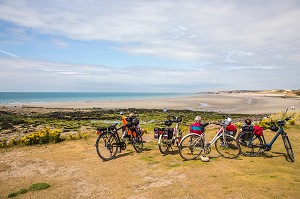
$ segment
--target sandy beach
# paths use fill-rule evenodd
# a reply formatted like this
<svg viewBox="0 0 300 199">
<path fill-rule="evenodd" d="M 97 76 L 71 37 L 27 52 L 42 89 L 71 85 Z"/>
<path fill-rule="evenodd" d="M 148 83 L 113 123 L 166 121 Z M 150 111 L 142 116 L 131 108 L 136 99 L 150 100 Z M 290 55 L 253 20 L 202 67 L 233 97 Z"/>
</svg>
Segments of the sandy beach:
<svg viewBox="0 0 300 199">
<path fill-rule="evenodd" d="M 98 108 L 107 109 L 125 109 L 129 108 L 156 109 L 161 109 L 165 108 L 169 109 L 203 111 L 212 111 L 226 113 L 255 114 L 265 114 L 278 112 L 293 108 L 297 111 L 297 108 L 300 107 L 300 97 L 286 97 L 282 95 L 270 94 L 254 94 L 252 93 L 248 94 L 244 93 L 242 94 L 194 94 L 194 96 L 186 97 L 154 99 L 132 100 L 114 100 L 92 101 L 70 102 L 57 102 L 35 103 L 4 104 L 0 104 L 0 107 L 5 108 L 35 107 L 46 108 L 59 108 L 82 109 Z"/>
</svg>

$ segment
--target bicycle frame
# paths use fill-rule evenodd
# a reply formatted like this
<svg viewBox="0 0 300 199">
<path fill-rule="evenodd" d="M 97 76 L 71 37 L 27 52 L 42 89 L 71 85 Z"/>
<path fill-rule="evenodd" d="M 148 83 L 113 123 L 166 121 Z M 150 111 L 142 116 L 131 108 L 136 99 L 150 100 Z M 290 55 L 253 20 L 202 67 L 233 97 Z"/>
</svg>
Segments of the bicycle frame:
<svg viewBox="0 0 300 199">
<path fill-rule="evenodd" d="M 206 150 L 212 146 L 222 135 L 224 140 L 225 140 L 225 132 L 224 128 L 225 130 L 224 126 L 222 126 L 215 135 L 210 142 L 206 143 L 205 133 L 204 133 L 200 136 L 203 138 L 205 145 L 204 143 L 205 149 Z M 230 135 L 226 135 L 226 136 L 230 136 L 230 137 L 234 138 L 234 137 Z"/>
<path fill-rule="evenodd" d="M 174 132 L 176 133 L 173 133 L 173 135 L 172 140 L 176 140 L 179 136 L 179 124 L 177 121 L 176 124 L 174 128 Z M 180 143 L 180 140 L 179 141 Z"/>
<path fill-rule="evenodd" d="M 204 136 L 205 146 L 207 148 L 209 147 L 216 142 L 216 140 L 224 134 L 224 130 L 223 126 L 222 126 L 212 139 L 210 142 L 206 143 L 205 137 Z"/>
<path fill-rule="evenodd" d="M 205 139 L 206 139 L 205 136 L 206 138 L 205 132 L 201 134 L 193 133 L 188 134 L 182 138 L 182 139 L 179 145 L 179 152 L 181 157 L 186 160 L 190 160 L 195 159 L 203 152 L 208 155 L 211 151 L 211 145 L 215 144 L 215 148 L 219 154 L 223 157 L 228 158 L 236 158 L 240 153 L 241 152 L 239 144 L 235 138 L 231 135 L 227 134 L 225 130 L 227 126 L 225 123 L 219 123 L 217 124 L 221 126 L 214 136 L 211 141 L 207 143 Z"/>
<path fill-rule="evenodd" d="M 179 124 L 177 121 L 176 124 L 174 128 L 173 127 L 174 130 L 174 132 L 171 140 L 170 138 L 170 141 L 175 141 L 179 136 Z M 163 135 L 162 133 L 159 137 L 158 141 L 158 145 L 161 144 L 163 139 L 162 140 Z M 178 140 L 179 142 L 181 141 L 179 140 Z"/>
<path fill-rule="evenodd" d="M 129 138 L 128 143 L 132 144 L 135 150 L 139 153 L 141 153 L 143 149 L 143 144 L 142 137 L 140 132 L 137 128 L 137 125 L 132 125 L 132 123 L 131 122 L 129 126 L 126 125 L 128 124 L 125 117 L 122 117 L 122 121 L 124 125 L 120 126 L 122 127 L 117 128 L 117 126 L 118 122 L 111 126 L 102 128 L 101 127 L 97 129 L 97 134 L 99 135 L 97 139 L 95 144 L 97 152 L 100 158 L 106 161 L 110 160 L 116 157 L 116 155 L 118 152 L 126 149 L 126 139 L 124 139 L 123 134 L 124 132 L 122 131 L 122 140 L 119 134 L 120 129 L 121 130 L 127 130 L 128 128 L 128 133 L 125 138 Z M 138 125 L 138 121 L 134 123 Z"/>
<path fill-rule="evenodd" d="M 104 130 L 104 129 L 97 132 L 97 133 L 99 136 L 103 133 L 107 132 L 111 132 L 116 135 L 116 136 L 118 140 L 119 141 L 112 146 L 115 146 L 120 148 L 120 153 L 121 151 L 121 150 L 123 142 L 122 143 L 118 132 L 118 131 L 122 129 L 125 126 L 122 126 L 118 128 L 115 126 L 119 123 L 115 123 L 113 126 L 109 127 L 106 128 L 108 129 Z"/>
<path fill-rule="evenodd" d="M 169 151 L 171 148 L 174 153 L 173 147 L 171 147 L 175 145 L 175 142 L 178 147 L 182 136 L 179 126 L 182 121 L 182 117 L 185 115 L 177 116 L 176 116 L 169 114 L 170 115 L 168 116 L 173 118 L 170 120 L 165 121 L 164 124 L 167 127 L 162 128 L 158 131 L 159 135 L 158 139 L 158 143 L 159 149 L 161 153 L 166 155 Z M 174 123 L 175 123 L 175 127 L 170 129 L 173 129 L 172 135 L 169 134 L 172 133 L 168 130 L 167 129 Z M 168 133 L 167 137 L 165 140 L 166 133 Z"/>
<path fill-rule="evenodd" d="M 264 152 L 265 151 L 269 151 L 271 150 L 273 145 L 276 141 L 278 139 L 279 135 L 281 135 L 283 142 L 285 148 L 287 152 L 287 156 L 290 161 L 293 162 L 295 161 L 294 157 L 294 153 L 288 136 L 284 129 L 284 127 L 286 123 L 287 120 L 288 122 L 291 118 L 292 117 L 288 117 L 282 120 L 279 120 L 275 123 L 271 118 L 271 126 L 266 128 L 268 128 L 275 133 L 276 133 L 272 139 L 268 144 L 265 139 L 264 134 L 260 135 L 256 135 L 254 131 L 254 130 L 242 132 L 238 137 L 238 141 L 240 142 L 243 147 L 243 151 L 242 149 L 241 152 L 244 156 L 250 156 L 252 157 Z"/>
<path fill-rule="evenodd" d="M 204 133 L 200 135 L 200 138 L 204 140 L 204 145 L 205 149 L 209 148 L 212 144 L 213 145 L 222 135 L 224 140 L 225 140 L 225 133 L 224 129 L 226 129 L 222 126 L 215 135 L 210 142 L 206 142 L 206 140 L 205 131 Z M 198 135 L 200 134 L 193 133 L 189 133 L 192 134 Z M 226 136 L 230 136 L 230 137 L 234 138 L 234 137 L 230 135 L 226 135 Z M 189 134 L 185 136 L 185 137 L 189 135 Z"/>
<path fill-rule="evenodd" d="M 279 130 L 278 131 L 271 141 L 272 142 L 266 143 L 266 141 L 264 135 L 262 135 L 263 140 L 264 144 L 264 149 L 268 151 L 271 150 L 272 146 L 275 142 L 279 136 L 280 135 L 281 135 L 285 133 L 283 127 L 284 126 L 279 126 Z"/>
</svg>

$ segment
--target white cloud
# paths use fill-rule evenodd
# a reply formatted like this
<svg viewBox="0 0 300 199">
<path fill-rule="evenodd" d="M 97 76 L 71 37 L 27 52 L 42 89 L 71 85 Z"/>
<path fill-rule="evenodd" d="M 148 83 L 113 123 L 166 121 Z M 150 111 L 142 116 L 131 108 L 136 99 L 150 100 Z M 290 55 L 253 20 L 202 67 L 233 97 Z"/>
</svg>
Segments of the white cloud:
<svg viewBox="0 0 300 199">
<path fill-rule="evenodd" d="M 299 46 L 300 25 L 297 20 L 300 16 L 300 8 L 296 1 L 274 1 L 256 2 L 232 1 L 224 3 L 223 1 L 132 1 L 111 1 L 107 2 L 87 1 L 33 1 L 23 1 L 3 1 L 0 5 L 1 19 L 9 21 L 24 27 L 32 28 L 43 33 L 55 35 L 62 35 L 72 39 L 95 41 L 96 40 L 106 40 L 116 42 L 122 42 L 124 46 L 123 50 L 131 49 L 130 52 L 141 53 L 139 49 L 148 48 L 157 56 L 168 56 L 173 54 L 178 59 L 184 59 L 188 58 L 202 60 L 203 56 L 212 57 L 221 49 L 237 49 L 241 50 L 251 48 L 271 48 L 278 48 L 293 46 Z M 129 42 L 139 42 L 140 46 L 131 46 Z M 190 51 L 188 56 L 183 52 Z M 170 41 L 178 44 L 170 45 Z"/>
<path fill-rule="evenodd" d="M 161 1 L 135 0 L 131 1 L 112 0 L 108 1 L 100 1 L 88 0 L 82 1 L 60 0 L 47 1 L 29 0 L 23 0 L 13 1 L 5 0 L 0 2 L 0 27 L 3 32 L 0 37 L 5 39 L 0 43 L 29 41 L 37 35 L 42 36 L 50 36 L 57 39 L 48 39 L 53 45 L 68 49 L 73 47 L 67 41 L 90 42 L 90 43 L 105 42 L 115 44 L 110 49 L 131 55 L 135 59 L 134 55 L 143 55 L 160 59 L 176 61 L 188 64 L 188 69 L 183 63 L 181 68 L 156 64 L 156 68 L 150 68 L 151 64 L 141 63 L 135 67 L 125 67 L 132 65 L 126 63 L 118 68 L 103 64 L 95 65 L 88 63 L 81 64 L 63 63 L 56 60 L 41 61 L 25 60 L 0 59 L 1 79 L 0 90 L 21 89 L 30 88 L 34 90 L 53 89 L 63 90 L 88 89 L 99 89 L 112 88 L 122 90 L 122 83 L 128 89 L 133 88 L 139 91 L 155 91 L 155 89 L 166 91 L 170 89 L 184 91 L 197 91 L 203 88 L 212 89 L 240 88 L 247 89 L 286 86 L 290 88 L 298 87 L 297 80 L 299 73 L 300 54 L 299 50 L 300 42 L 300 25 L 298 21 L 300 17 L 300 7 L 298 1 L 294 0 L 254 1 L 225 1 L 220 0 L 208 1 L 193 0 L 189 1 L 179 1 L 175 0 Z M 12 57 L 18 57 L 5 51 L 0 51 Z M 6 22 L 8 26 L 1 26 L 1 22 Z M 290 81 L 277 81 L 285 78 Z"/>
<path fill-rule="evenodd" d="M 289 88 L 297 87 L 299 72 L 290 70 L 283 72 L 276 67 L 270 66 L 262 66 L 252 67 L 244 66 L 223 68 L 225 70 L 220 70 L 213 66 L 209 68 L 181 69 L 156 67 L 156 68 L 131 67 L 123 68 L 118 68 L 103 66 L 56 63 L 28 60 L 13 59 L 9 60 L 5 59 L 0 59 L 0 90 L 5 91 L 101 91 L 112 91 L 135 92 L 195 92 L 205 90 L 238 89 L 259 89 L 282 88 L 292 83 Z M 278 79 L 287 79 L 290 81 L 278 81 Z"/>
<path fill-rule="evenodd" d="M 61 40 L 54 39 L 50 41 L 53 43 L 53 44 L 62 48 L 65 48 L 69 46 L 67 43 Z"/>
</svg>

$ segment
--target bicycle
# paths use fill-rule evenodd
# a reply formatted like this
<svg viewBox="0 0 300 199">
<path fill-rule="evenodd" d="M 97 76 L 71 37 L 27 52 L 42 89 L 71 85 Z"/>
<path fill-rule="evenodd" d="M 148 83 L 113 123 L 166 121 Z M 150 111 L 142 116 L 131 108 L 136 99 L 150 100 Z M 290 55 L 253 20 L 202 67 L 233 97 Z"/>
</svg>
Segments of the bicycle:
<svg viewBox="0 0 300 199">
<path fill-rule="evenodd" d="M 106 127 L 101 127 L 97 129 L 97 134 L 99 135 L 97 139 L 95 144 L 97 153 L 99 157 L 105 161 L 107 161 L 115 158 L 118 151 L 121 153 L 121 150 L 125 150 L 126 148 L 126 139 L 128 139 L 128 143 L 132 144 L 137 153 L 141 153 L 143 149 L 143 145 L 142 134 L 138 128 L 137 127 L 137 126 L 139 122 L 137 117 L 135 121 L 127 122 L 125 117 L 123 116 L 122 115 L 122 120 L 123 124 L 121 127 L 117 128 L 118 123 L 115 123 L 114 125 Z M 127 135 L 124 140 L 120 138 L 118 131 L 120 131 L 121 129 L 123 133 L 125 129 Z"/>
<path fill-rule="evenodd" d="M 285 126 L 286 122 L 286 121 L 290 121 L 291 117 L 287 117 L 283 120 L 279 120 L 275 123 L 271 118 L 271 125 L 269 129 L 274 132 L 277 132 L 275 136 L 272 138 L 271 142 L 267 143 L 266 141 L 263 133 L 260 135 L 256 135 L 251 128 L 248 130 L 244 130 L 238 135 L 237 139 L 239 142 L 241 146 L 241 154 L 245 156 L 249 156 L 252 157 L 264 152 L 265 151 L 270 151 L 272 148 L 272 146 L 280 135 L 282 136 L 283 141 L 285 149 L 286 149 L 288 158 L 293 162 L 295 161 L 294 157 L 294 153 L 288 136 L 283 127 Z"/>
<path fill-rule="evenodd" d="M 184 114 L 183 114 L 179 116 L 175 116 L 171 114 L 168 114 L 168 117 L 173 118 L 165 121 L 164 120 L 164 125 L 168 127 L 158 128 L 154 128 L 154 138 L 157 139 L 158 139 L 158 144 L 160 152 L 165 155 L 169 153 L 170 148 L 174 151 L 172 147 L 173 146 L 174 146 L 176 142 L 177 148 L 180 142 L 182 137 L 182 133 L 180 128 L 179 125 L 182 121 L 182 119 L 184 116 Z M 174 128 L 170 128 L 170 127 L 173 123 L 177 123 L 176 124 Z M 163 111 L 166 112 L 166 110 Z"/>
<path fill-rule="evenodd" d="M 217 151 L 222 157 L 233 159 L 239 156 L 241 150 L 238 142 L 234 137 L 228 133 L 230 132 L 226 132 L 226 128 L 229 124 L 230 123 L 228 119 L 227 118 L 224 122 L 220 123 L 216 123 L 216 124 L 221 126 L 218 131 L 214 137 L 210 142 L 206 143 L 205 129 L 204 127 L 209 124 L 203 125 L 204 133 L 201 134 L 191 133 L 183 137 L 179 145 L 179 152 L 181 157 L 185 160 L 191 160 L 195 159 L 203 152 L 208 155 L 211 151 L 211 147 L 214 143 Z"/>
</svg>

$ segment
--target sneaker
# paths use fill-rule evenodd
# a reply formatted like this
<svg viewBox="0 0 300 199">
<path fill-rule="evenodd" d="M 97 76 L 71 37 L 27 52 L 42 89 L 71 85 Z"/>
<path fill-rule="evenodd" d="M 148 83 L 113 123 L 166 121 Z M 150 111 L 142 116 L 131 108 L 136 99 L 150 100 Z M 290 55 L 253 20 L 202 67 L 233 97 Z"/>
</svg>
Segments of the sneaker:
<svg viewBox="0 0 300 199">
<path fill-rule="evenodd" d="M 201 155 L 200 158 L 202 162 L 209 162 L 209 157 L 207 157 L 203 155 Z"/>
</svg>

